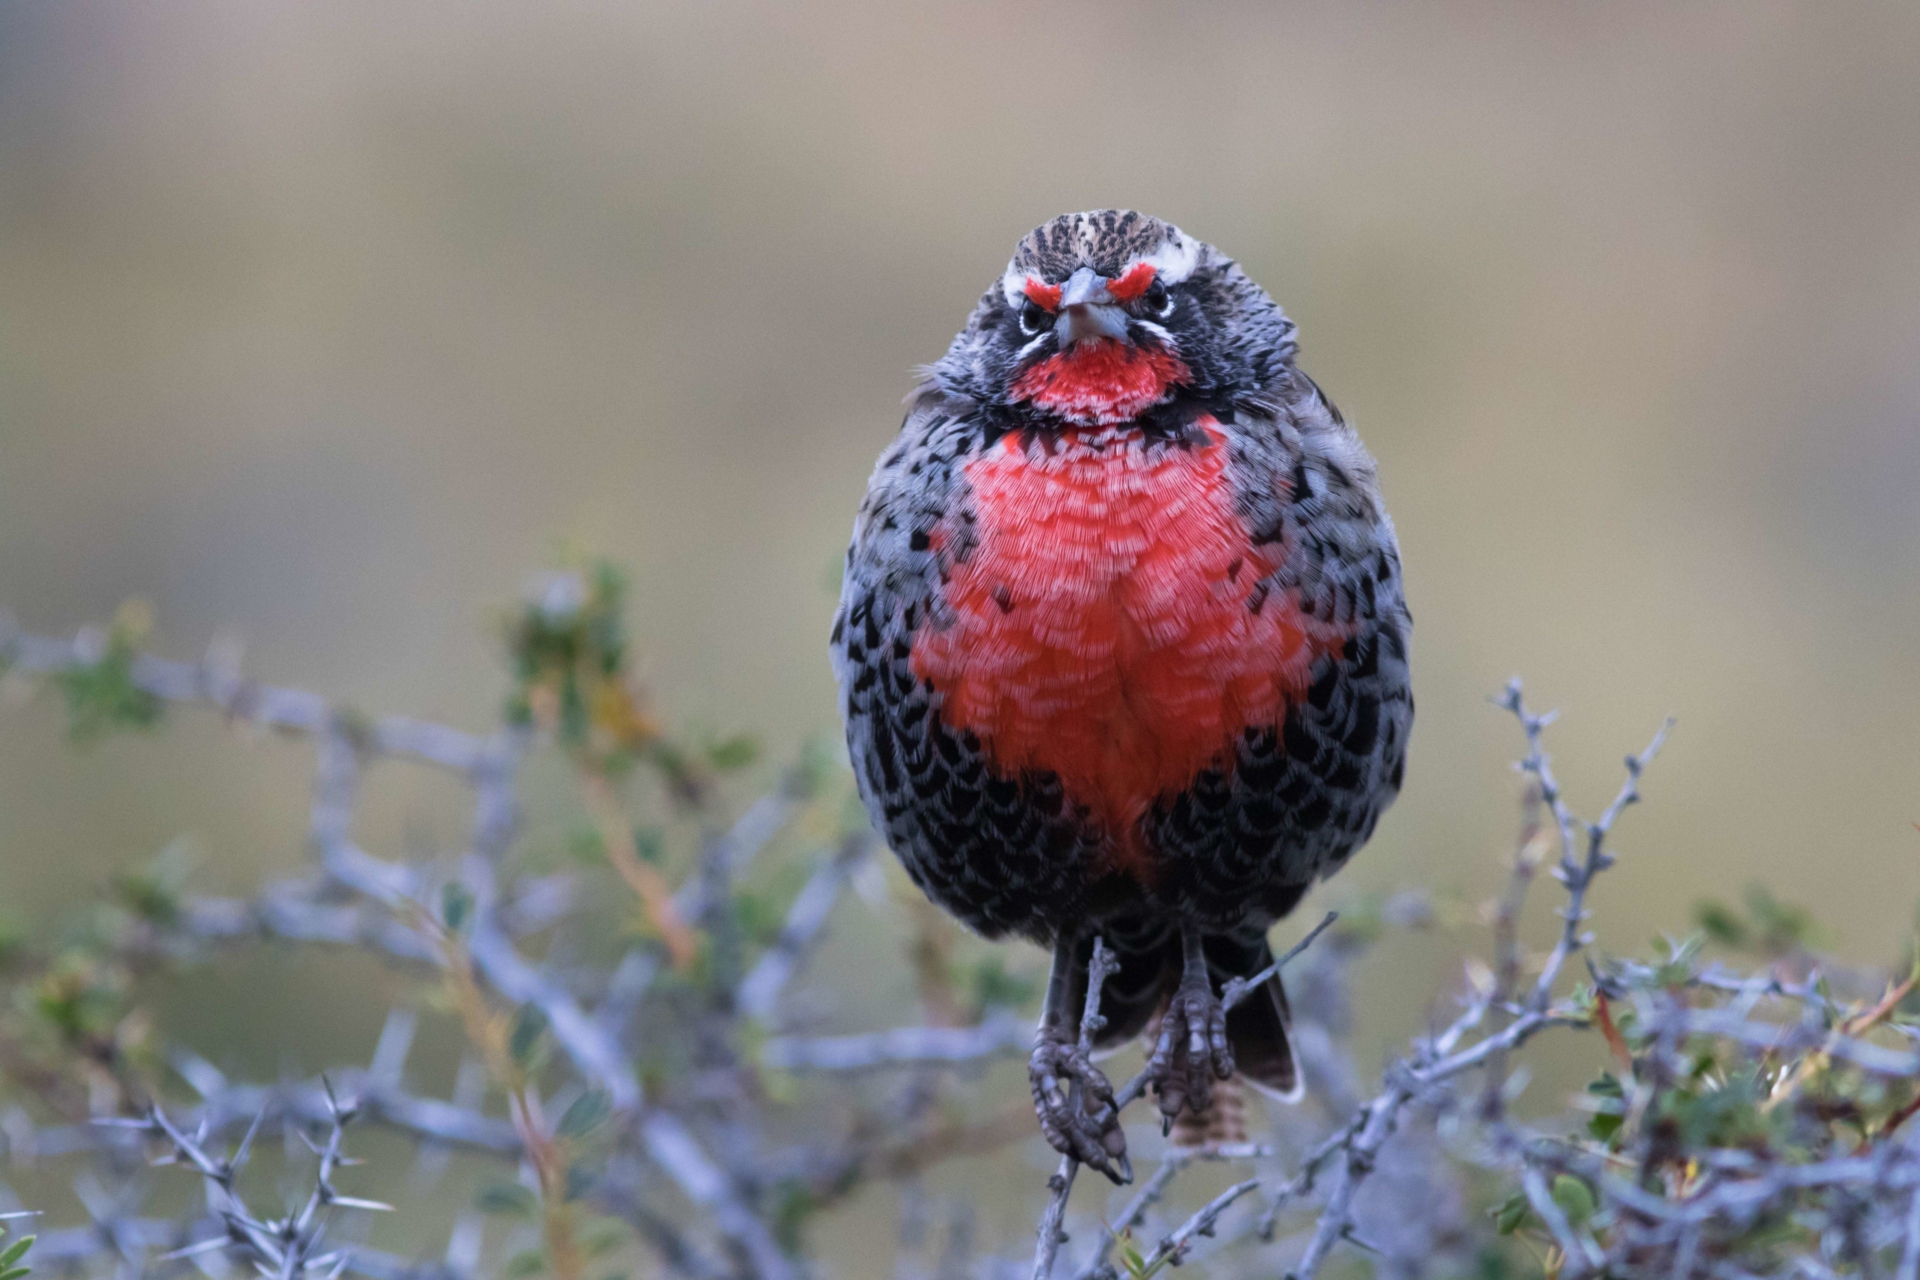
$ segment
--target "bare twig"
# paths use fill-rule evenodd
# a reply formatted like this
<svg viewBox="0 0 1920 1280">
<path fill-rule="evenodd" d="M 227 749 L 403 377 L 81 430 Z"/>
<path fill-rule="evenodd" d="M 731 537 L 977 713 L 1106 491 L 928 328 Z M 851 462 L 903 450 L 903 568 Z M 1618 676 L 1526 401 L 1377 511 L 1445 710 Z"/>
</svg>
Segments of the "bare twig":
<svg viewBox="0 0 1920 1280">
<path fill-rule="evenodd" d="M 1561 859 L 1556 872 L 1568 894 L 1561 937 L 1537 977 L 1527 1005 L 1534 1009 L 1545 1009 L 1560 970 L 1569 957 L 1584 946 L 1585 895 L 1594 877 L 1612 865 L 1615 858 L 1603 846 L 1621 812 L 1641 799 L 1638 784 L 1644 768 L 1657 755 L 1675 721 L 1668 717 L 1643 752 L 1625 758 L 1626 779 L 1614 798 L 1597 821 L 1583 825 L 1568 808 L 1540 736 L 1554 714 L 1536 715 L 1527 710 L 1519 680 L 1511 680 L 1499 704 L 1519 720 L 1529 748 L 1519 767 L 1537 780 L 1542 801 L 1550 808 L 1561 836 Z M 1583 829 L 1586 838 L 1583 850 L 1576 832 Z"/>
<path fill-rule="evenodd" d="M 1229 1011 L 1277 975 L 1293 960 L 1306 951 L 1317 938 L 1338 920 L 1338 912 L 1330 911 L 1293 946 L 1265 968 L 1250 977 L 1236 977 L 1228 981 L 1221 994 L 1223 1008 Z"/>
<path fill-rule="evenodd" d="M 1485 1015 L 1493 991 L 1471 1002 L 1465 1012 L 1408 1065 L 1389 1071 L 1389 1088 L 1363 1107 L 1342 1143 L 1347 1153 L 1302 1257 L 1291 1274 L 1298 1280 L 1311 1280 L 1336 1245 L 1351 1232 L 1353 1196 L 1374 1168 L 1378 1152 L 1393 1131 L 1401 1112 L 1421 1091 L 1503 1055 L 1546 1028 L 1569 1020 L 1550 1013 L 1553 983 L 1568 958 L 1586 944 L 1581 927 L 1586 892 L 1595 877 L 1614 863 L 1603 843 L 1620 813 L 1638 798 L 1638 780 L 1644 767 L 1663 743 L 1672 722 L 1666 722 L 1643 753 L 1626 758 L 1627 780 L 1600 820 L 1587 825 L 1584 851 L 1574 835 L 1580 825 L 1565 803 L 1540 734 L 1552 718 L 1527 712 L 1518 680 L 1509 685 L 1500 703 L 1520 720 L 1529 750 L 1520 767 L 1534 776 L 1561 833 L 1562 859 L 1557 871 L 1569 895 L 1561 935 L 1530 992 L 1522 1013 L 1505 1028 L 1462 1049 L 1454 1047 Z"/>
<path fill-rule="evenodd" d="M 1079 1165 L 1071 1156 L 1062 1156 L 1057 1172 L 1048 1181 L 1050 1197 L 1039 1224 L 1032 1274 L 1034 1280 L 1049 1280 L 1059 1248 L 1066 1238 L 1061 1228 Z M 1102 938 L 1096 936 L 1088 969 L 1088 987 L 1079 1031 L 1078 1046 L 1082 1054 L 1090 1053 L 1095 1036 L 1105 1023 L 1099 1012 L 1104 986 L 1119 967 Z M 1080 1086 L 1077 1081 L 1072 1084 L 1073 1101 L 1078 1102 Z"/>
<path fill-rule="evenodd" d="M 1093 1255 L 1078 1273 L 1077 1280 L 1091 1280 L 1098 1275 L 1114 1242 L 1141 1222 L 1150 1208 L 1162 1199 L 1177 1173 L 1198 1161 L 1233 1161 L 1269 1158 L 1276 1154 L 1275 1149 L 1267 1145 L 1240 1143 L 1187 1148 L 1174 1147 L 1166 1152 L 1155 1172 L 1140 1188 L 1115 1219 L 1103 1226 L 1102 1235 Z M 1169 1247 L 1165 1256 L 1172 1258 L 1176 1250 Z M 1188 1230 L 1182 1240 L 1196 1233 Z M 1245 1192 L 1235 1192 L 1234 1199 Z"/>
<path fill-rule="evenodd" d="M 605 771 L 584 763 L 579 768 L 581 794 L 598 830 L 608 861 L 640 901 L 649 922 L 663 940 L 675 966 L 684 970 L 695 962 L 698 952 L 697 936 L 676 907 L 671 886 L 664 874 L 641 858 L 631 824 L 614 783 Z"/>
<path fill-rule="evenodd" d="M 558 1042 L 589 1081 L 606 1090 L 617 1108 L 633 1118 L 642 1148 L 690 1200 L 707 1210 L 756 1275 L 783 1280 L 793 1268 L 764 1221 L 751 1209 L 735 1174 L 714 1164 L 693 1132 L 672 1115 L 644 1108 L 631 1060 L 561 984 L 519 954 L 496 918 L 491 868 L 518 825 L 515 771 L 528 742 L 525 730 L 511 729 L 488 739 L 402 717 L 372 720 L 336 711 L 318 695 L 242 681 L 215 655 L 198 664 L 176 663 L 142 654 L 134 656 L 128 672 L 134 685 L 165 701 L 209 703 L 236 721 L 316 737 L 319 746 L 308 840 L 331 886 L 288 885 L 268 890 L 254 909 L 212 905 L 187 915 L 188 923 L 233 938 L 254 930 L 354 944 L 372 943 L 400 959 L 439 963 L 438 947 L 418 929 L 430 882 L 414 868 L 374 858 L 352 842 L 350 831 L 365 765 L 381 757 L 411 758 L 453 771 L 474 789 L 473 858 L 463 874 L 479 901 L 466 946 L 476 975 L 512 1003 L 538 1005 Z M 0 649 L 14 669 L 56 674 L 96 662 L 100 644 L 84 632 L 73 641 L 54 641 L 17 633 L 0 636 Z M 723 838 L 728 865 L 744 865 L 786 820 L 796 800 L 786 790 L 754 807 Z M 345 889 L 385 908 L 386 919 L 357 906 L 320 905 L 325 889 Z M 451 1117 L 413 1108 L 414 1120 L 447 1121 Z M 685 916 L 688 904 L 675 898 L 674 907 Z"/>
<path fill-rule="evenodd" d="M 1901 1258 L 1896 1276 L 1897 1280 L 1920 1280 L 1920 1187 L 1909 1196 L 1910 1203 L 1905 1225 Z"/>
<path fill-rule="evenodd" d="M 879 1033 L 830 1037 L 782 1037 L 769 1040 L 762 1051 L 762 1063 L 780 1070 L 853 1072 L 892 1067 L 961 1063 L 999 1055 L 1023 1053 L 1031 1046 L 1032 1027 L 1010 1014 L 994 1015 L 977 1026 L 964 1028 L 926 1027 L 901 1028 Z"/>
<path fill-rule="evenodd" d="M 1049 1181 L 1051 1196 L 1041 1222 L 1033 1274 L 1035 1280 L 1048 1280 L 1061 1238 L 1059 1230 L 1079 1162 L 1064 1156 L 1055 1175 Z M 1222 994 L 1223 1008 L 1230 1010 L 1263 985 L 1312 944 L 1337 918 L 1337 913 L 1329 912 L 1311 931 L 1272 964 L 1249 978 L 1230 980 Z M 1083 1051 L 1091 1048 L 1092 1037 L 1101 1023 L 1097 1013 L 1099 994 L 1105 982 L 1118 967 L 1106 950 L 1103 940 L 1096 939 L 1094 958 L 1090 965 L 1087 1003 L 1081 1026 L 1080 1045 Z M 1147 1085 L 1147 1072 L 1141 1071 L 1115 1094 L 1113 1106 L 1117 1114 L 1143 1095 Z M 1101 1257 L 1112 1244 L 1113 1232 L 1107 1233 L 1097 1251 Z M 1169 1180 L 1180 1166 L 1161 1166 Z"/>
<path fill-rule="evenodd" d="M 235 1178 L 246 1165 L 261 1120 L 257 1118 L 231 1158 L 211 1156 L 201 1145 L 202 1139 L 179 1128 L 157 1106 L 138 1127 L 166 1137 L 172 1151 L 164 1162 L 191 1164 L 207 1183 L 209 1207 L 222 1224 L 223 1233 L 174 1250 L 168 1257 L 185 1257 L 217 1250 L 236 1249 L 264 1274 L 287 1280 L 314 1274 L 336 1277 L 353 1263 L 353 1250 L 319 1253 L 320 1243 L 335 1208 L 390 1211 L 390 1205 L 340 1194 L 332 1180 L 342 1160 L 341 1147 L 345 1124 L 353 1117 L 355 1106 L 338 1104 L 329 1087 L 330 1125 L 325 1145 L 308 1144 L 320 1160 L 314 1187 L 300 1210 L 285 1219 L 264 1220 L 253 1217 L 234 1191 Z"/>
<path fill-rule="evenodd" d="M 1237 1183 L 1221 1193 L 1160 1241 L 1153 1254 L 1149 1256 L 1141 1273 L 1143 1277 L 1151 1277 L 1168 1264 L 1177 1265 L 1182 1262 L 1195 1237 L 1213 1235 L 1220 1216 L 1234 1203 L 1259 1188 L 1261 1180 L 1254 1178 Z"/>
<path fill-rule="evenodd" d="M 824 926 L 844 886 L 871 854 L 875 841 L 870 829 L 864 828 L 848 835 L 832 858 L 819 867 L 792 904 L 778 939 L 762 956 L 740 985 L 736 995 L 740 1007 L 747 1015 L 765 1021 L 772 1016 L 778 1000 Z"/>
<path fill-rule="evenodd" d="M 315 695 L 245 681 L 217 654 L 196 665 L 149 658 L 94 633 L 51 642 L 0 629 L 0 662 L 31 673 L 72 673 L 111 659 L 113 675 L 162 700 L 207 703 L 236 722 L 313 738 L 310 869 L 243 898 L 184 897 L 160 903 L 103 946 L 101 962 L 145 978 L 172 962 L 271 938 L 358 948 L 461 983 L 485 1041 L 510 1021 L 552 1038 L 551 1064 L 505 1068 L 511 1120 L 485 1111 L 483 1076 L 466 1070 L 450 1101 L 408 1090 L 412 1014 L 391 1016 L 370 1065 L 304 1083 L 251 1086 L 176 1048 L 171 1061 L 200 1098 L 115 1127 L 35 1122 L 19 1107 L 0 1112 L 0 1138 L 9 1160 L 91 1159 L 76 1188 L 94 1223 L 42 1232 L 36 1263 L 135 1274 L 157 1253 L 230 1252 L 281 1280 L 316 1280 L 348 1269 L 381 1280 L 466 1280 L 484 1263 L 479 1218 L 463 1214 L 441 1260 L 418 1263 L 322 1240 L 340 1209 L 378 1207 L 338 1193 L 341 1129 L 354 1112 L 413 1141 L 429 1178 L 455 1150 L 537 1171 L 558 1276 L 582 1272 L 561 1228 L 575 1193 L 630 1225 L 665 1273 L 700 1280 L 788 1280 L 808 1272 L 799 1222 L 871 1178 L 913 1179 L 934 1162 L 1030 1133 L 1026 1109 L 969 1112 L 964 1067 L 1027 1048 L 1027 1029 L 996 1013 L 976 1027 L 919 1026 L 860 1036 L 761 1036 L 800 1024 L 783 1009 L 848 880 L 877 846 L 870 831 L 825 835 L 828 850 L 767 944 L 757 891 L 737 883 L 810 794 L 795 776 L 703 840 L 697 871 L 671 890 L 662 876 L 642 897 L 706 936 L 697 963 L 656 914 L 654 935 L 591 957 L 568 928 L 592 902 L 583 873 L 524 874 L 510 853 L 519 823 L 518 769 L 534 738 L 521 727 L 482 737 L 402 717 L 364 718 Z M 1615 857 L 1608 842 L 1668 728 L 1628 761 L 1626 781 L 1593 822 L 1575 816 L 1542 742 L 1551 717 L 1530 711 L 1516 682 L 1497 700 L 1522 726 L 1531 816 L 1494 915 L 1492 967 L 1474 967 L 1458 1014 L 1416 1040 L 1371 1096 L 1350 1086 L 1332 1127 L 1279 1141 L 1169 1151 L 1075 1264 L 1081 1280 L 1113 1276 L 1115 1242 L 1157 1219 L 1192 1163 L 1294 1157 L 1289 1171 L 1242 1177 L 1166 1231 L 1144 1258 L 1127 1246 L 1128 1269 L 1153 1275 L 1192 1259 L 1202 1236 L 1271 1239 L 1283 1213 L 1301 1214 L 1294 1276 L 1315 1277 L 1344 1242 L 1409 1260 L 1435 1195 L 1418 1180 L 1447 1160 L 1476 1162 L 1519 1187 L 1503 1216 L 1565 1276 L 1885 1275 L 1920 1280 L 1920 1140 L 1909 1131 L 1920 1097 L 1920 1031 L 1909 1024 L 1913 983 L 1849 981 L 1784 965 L 1752 975 L 1696 963 L 1691 943 L 1652 963 L 1587 960 L 1595 990 L 1566 994 L 1564 976 L 1586 949 L 1588 893 Z M 1610 1141 L 1533 1133 L 1507 1114 L 1507 1060 L 1542 1031 L 1602 1022 L 1614 1073 L 1593 1108 L 1618 1119 Z M 391 759 L 449 770 L 471 790 L 473 832 L 465 853 L 436 863 L 385 861 L 355 843 L 354 821 L 371 774 Z M 317 1184 L 279 1221 L 252 1215 L 233 1190 L 257 1131 L 274 1121 L 316 1134 Z M 1078 1164 L 1060 1160 L 1028 1260 L 995 1271 L 975 1256 L 966 1206 L 927 1212 L 955 1224 L 939 1272 L 1048 1277 L 1060 1265 Z M 204 1179 L 210 1213 L 172 1221 L 141 1215 L 135 1156 L 154 1139 Z M 1324 948 L 1321 995 L 1296 1002 L 1300 1036 L 1324 1047 L 1309 1065 L 1357 1078 L 1340 1049 L 1343 968 L 1359 941 Z M 1695 1137 L 1674 1119 L 1701 1087 L 1728 1107 L 1751 1079 L 1764 1097 L 1755 1122 L 1790 1129 L 1787 1141 Z M 1557 836 L 1554 872 L 1567 894 L 1551 949 L 1530 973 L 1519 927 L 1531 880 Z M 846 1099 L 851 1136 L 799 1132 L 771 1096 L 794 1090 Z M 1078 1043 L 1092 1046 L 1113 957 L 1096 944 Z M 1330 915 L 1262 973 L 1228 983 L 1221 999 L 1231 1008 L 1321 937 Z M 596 819 L 610 848 L 633 833 L 610 786 Z M 0 1025 L 0 1066 L 38 1090 L 37 1076 Z M 91 1100 L 96 1111 L 145 1097 L 126 1072 Z M 65 1084 L 56 1096 L 70 1120 L 88 1114 L 89 1093 Z M 1115 1091 L 1116 1115 L 1146 1093 L 1144 1071 Z M 805 1082 L 755 1074 L 756 1065 L 817 1075 Z M 1258 1193 L 1264 1213 L 1228 1212 Z M 1431 1139 L 1388 1145 L 1413 1127 Z M 1805 1238 L 1782 1246 L 1783 1223 Z"/>
</svg>

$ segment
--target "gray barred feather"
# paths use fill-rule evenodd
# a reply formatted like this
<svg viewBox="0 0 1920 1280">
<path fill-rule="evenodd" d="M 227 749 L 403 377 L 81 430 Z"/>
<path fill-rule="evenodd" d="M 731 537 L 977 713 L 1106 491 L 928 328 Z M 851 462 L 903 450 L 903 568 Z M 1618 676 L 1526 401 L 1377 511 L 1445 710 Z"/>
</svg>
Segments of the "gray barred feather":
<svg viewBox="0 0 1920 1280">
<path fill-rule="evenodd" d="M 1278 306 L 1226 256 L 1145 215 L 1105 211 L 1056 219 L 1023 239 L 1001 284 L 986 293 L 945 357 L 928 370 L 897 438 L 880 458 L 856 521 L 831 648 L 859 790 L 876 823 L 916 883 L 936 901 L 986 936 L 1020 934 L 1043 943 L 1091 928 L 1134 937 L 1135 990 L 1108 1034 L 1139 1032 L 1177 967 L 1174 926 L 1199 926 L 1248 964 L 1265 951 L 1264 931 L 1364 843 L 1401 786 L 1413 709 L 1407 657 L 1411 631 L 1394 528 L 1381 502 L 1374 463 L 1349 425 L 1295 362 L 1296 330 Z M 1085 265 L 1110 278 L 1131 261 L 1154 253 L 1186 273 L 1171 287 L 1185 299 L 1165 328 L 1193 375 L 1190 385 L 1139 423 L 1149 435 L 1179 442 L 1201 413 L 1215 417 L 1226 434 L 1236 507 L 1257 546 L 1274 548 L 1278 565 L 1255 592 L 1293 605 L 1322 649 L 1308 687 L 1276 724 L 1249 725 L 1224 755 L 1181 792 L 1160 797 L 1143 820 L 1142 837 L 1158 863 L 1154 878 L 1114 870 L 1114 839 L 1044 771 L 1001 775 L 976 735 L 943 724 L 940 691 L 915 676 L 910 662 L 916 632 L 949 625 L 942 583 L 970 551 L 971 498 L 964 468 L 1007 432 L 1059 430 L 1008 392 L 1034 345 L 1018 331 L 1008 283 L 1032 276 L 1055 284 Z M 1285 1049 L 1284 1000 L 1276 983 L 1260 1027 L 1244 1034 L 1269 1041 L 1268 1088 L 1292 1091 L 1292 1059 Z"/>
</svg>

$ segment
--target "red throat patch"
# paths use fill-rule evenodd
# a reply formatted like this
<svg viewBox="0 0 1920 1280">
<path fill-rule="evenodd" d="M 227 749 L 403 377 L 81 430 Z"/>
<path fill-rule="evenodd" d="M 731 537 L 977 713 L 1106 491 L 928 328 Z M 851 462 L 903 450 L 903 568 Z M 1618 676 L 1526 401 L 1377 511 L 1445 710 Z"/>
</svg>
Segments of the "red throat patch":
<svg viewBox="0 0 1920 1280">
<path fill-rule="evenodd" d="M 1190 381 L 1190 369 L 1174 355 L 1159 348 L 1129 345 L 1114 339 L 1102 338 L 1054 355 L 1026 370 L 1011 385 L 1012 398 L 1044 408 L 1068 421 L 1094 425 L 1127 423 L 1166 399 L 1174 387 Z"/>
<path fill-rule="evenodd" d="M 1187 445 L 1149 439 L 1139 428 L 1073 428 L 1056 436 L 1015 432 L 967 465 L 978 540 L 965 560 L 953 563 L 946 589 L 952 624 L 922 626 L 912 647 L 911 668 L 943 696 L 941 718 L 950 728 L 974 731 L 1000 771 L 1049 770 L 1113 837 L 1115 856 L 1137 875 L 1152 877 L 1151 853 L 1140 845 L 1138 823 L 1156 800 L 1185 788 L 1199 772 L 1230 757 L 1233 741 L 1247 726 L 1275 726 L 1287 700 L 1304 690 L 1316 648 L 1289 602 L 1260 583 L 1275 568 L 1274 547 L 1254 548 L 1235 506 L 1223 435 L 1213 418 L 1200 419 L 1206 443 Z M 934 546 L 947 546 L 954 530 L 936 529 Z"/>
</svg>

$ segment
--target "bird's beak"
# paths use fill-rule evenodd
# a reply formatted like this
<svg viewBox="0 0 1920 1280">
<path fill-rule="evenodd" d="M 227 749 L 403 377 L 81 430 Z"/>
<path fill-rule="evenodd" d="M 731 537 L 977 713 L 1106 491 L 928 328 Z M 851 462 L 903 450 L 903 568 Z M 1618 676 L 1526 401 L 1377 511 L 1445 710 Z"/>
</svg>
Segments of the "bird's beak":
<svg viewBox="0 0 1920 1280">
<path fill-rule="evenodd" d="M 1055 330 L 1060 349 L 1064 350 L 1076 343 L 1101 338 L 1111 338 L 1130 343 L 1127 329 L 1127 315 L 1108 290 L 1107 281 L 1088 267 L 1077 270 L 1062 287 Z"/>
</svg>

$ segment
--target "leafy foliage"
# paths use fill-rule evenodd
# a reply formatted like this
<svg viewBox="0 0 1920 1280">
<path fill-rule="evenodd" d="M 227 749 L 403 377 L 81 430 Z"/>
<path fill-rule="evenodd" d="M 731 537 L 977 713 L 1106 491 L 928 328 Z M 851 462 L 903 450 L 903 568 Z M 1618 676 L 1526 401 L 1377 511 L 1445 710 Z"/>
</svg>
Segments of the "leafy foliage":
<svg viewBox="0 0 1920 1280">
<path fill-rule="evenodd" d="M 1775 959 L 1803 952 L 1824 940 L 1807 909 L 1778 901 L 1761 885 L 1749 885 L 1744 894 L 1745 912 L 1718 901 L 1707 901 L 1696 905 L 1695 920 L 1707 940 L 1734 951 Z"/>
<path fill-rule="evenodd" d="M 120 728 L 147 729 L 160 721 L 164 703 L 153 693 L 135 680 L 133 667 L 140 648 L 151 632 L 151 613 L 143 602 L 131 601 L 121 607 L 107 631 L 90 635 L 91 659 L 58 672 L 54 679 L 66 698 L 70 736 L 76 743 L 89 744 Z"/>
<path fill-rule="evenodd" d="M 24 1280 L 31 1272 L 31 1267 L 26 1264 L 26 1258 L 37 1240 L 34 1235 L 26 1235 L 7 1243 L 9 1233 L 7 1219 L 18 1220 L 32 1215 L 23 1213 L 0 1214 L 0 1280 Z"/>
</svg>

